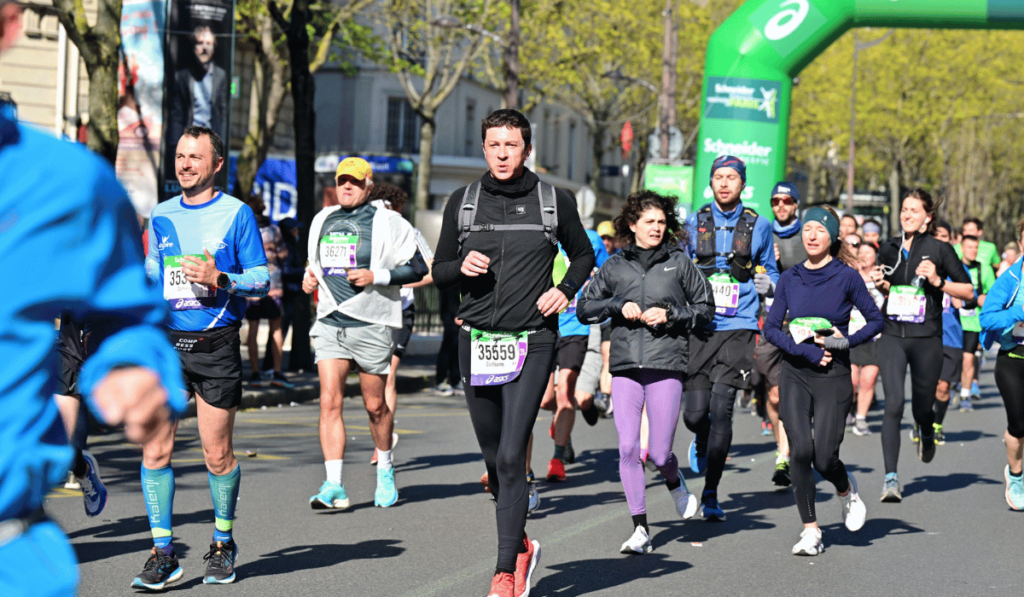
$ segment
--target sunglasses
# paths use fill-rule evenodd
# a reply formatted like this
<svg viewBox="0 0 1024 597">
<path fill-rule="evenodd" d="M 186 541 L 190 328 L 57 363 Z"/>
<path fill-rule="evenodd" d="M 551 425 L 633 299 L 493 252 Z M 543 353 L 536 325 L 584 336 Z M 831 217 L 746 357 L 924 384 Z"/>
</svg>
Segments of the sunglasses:
<svg viewBox="0 0 1024 597">
<path fill-rule="evenodd" d="M 776 206 L 780 204 L 787 205 L 793 205 L 795 202 L 793 198 L 788 196 L 780 196 L 776 197 L 771 197 L 771 206 Z"/>
</svg>

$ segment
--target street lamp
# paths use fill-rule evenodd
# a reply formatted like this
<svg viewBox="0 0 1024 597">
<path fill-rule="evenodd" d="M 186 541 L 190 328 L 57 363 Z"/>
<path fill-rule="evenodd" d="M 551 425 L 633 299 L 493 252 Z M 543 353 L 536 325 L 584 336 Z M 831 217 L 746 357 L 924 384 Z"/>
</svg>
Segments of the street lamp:
<svg viewBox="0 0 1024 597">
<path fill-rule="evenodd" d="M 510 0 L 511 10 L 510 25 L 507 40 L 498 35 L 475 24 L 464 24 L 458 17 L 451 15 L 441 15 L 430 21 L 431 25 L 441 28 L 448 29 L 462 28 L 487 37 L 496 43 L 503 47 L 505 70 L 505 106 L 509 109 L 518 109 L 518 84 L 519 76 L 518 53 L 520 25 L 520 0 Z"/>
</svg>

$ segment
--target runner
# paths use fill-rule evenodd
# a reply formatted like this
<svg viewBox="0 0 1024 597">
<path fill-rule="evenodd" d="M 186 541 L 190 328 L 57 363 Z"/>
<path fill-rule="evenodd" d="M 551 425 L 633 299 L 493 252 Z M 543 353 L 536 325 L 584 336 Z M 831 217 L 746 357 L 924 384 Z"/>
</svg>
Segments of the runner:
<svg viewBox="0 0 1024 597">
<path fill-rule="evenodd" d="M 1001 261 L 1000 253 L 995 244 L 983 239 L 984 231 L 984 224 L 979 218 L 973 217 L 966 217 L 963 221 L 961 232 L 962 235 L 955 247 L 956 251 L 958 257 L 963 257 L 963 250 L 962 245 L 964 237 L 975 237 L 978 241 L 979 245 L 976 260 L 985 265 L 991 267 L 993 273 L 998 269 Z"/>
<path fill-rule="evenodd" d="M 995 281 L 994 270 L 985 263 L 979 262 L 980 239 L 965 232 L 961 239 L 960 250 L 962 261 L 970 276 L 976 297 L 964 302 L 959 308 L 959 316 L 963 331 L 963 360 L 961 377 L 960 408 L 961 412 L 968 412 L 973 410 L 971 401 L 972 397 L 981 397 L 977 389 L 977 366 L 978 360 L 975 353 L 978 351 L 981 328 L 978 313 L 985 301 L 986 295 Z"/>
<path fill-rule="evenodd" d="M 981 311 L 980 322 L 984 330 L 996 334 L 999 347 L 995 370 L 996 383 L 1004 402 L 1008 423 L 1004 437 L 1008 463 L 1004 470 L 1004 478 L 1006 483 L 1005 498 L 1011 508 L 1018 511 L 1024 510 L 1024 477 L 1022 473 L 1022 448 L 1024 444 L 1024 291 L 1021 287 L 1024 276 L 1022 269 L 1022 260 L 1018 258 L 1008 270 L 1006 275 L 1001 276 L 990 289 L 987 300 Z M 1017 242 L 1024 252 L 1024 219 L 1016 225 Z"/>
<path fill-rule="evenodd" d="M 1002 256 L 1002 260 L 996 274 L 998 278 L 1015 263 L 1021 254 L 1018 246 L 1013 242 L 1005 244 Z"/>
<path fill-rule="evenodd" d="M 960 319 L 959 308 L 963 303 L 960 299 L 954 299 L 944 294 L 942 306 L 942 330 L 943 358 L 942 367 L 936 391 L 935 412 L 935 445 L 945 445 L 945 438 L 943 428 L 945 414 L 950 406 L 951 388 L 960 381 L 963 362 L 963 348 L 964 334 Z M 937 225 L 934 236 L 939 241 L 949 243 L 952 229 L 948 222 L 940 221 Z M 912 441 L 920 442 L 920 428 L 915 424 L 911 434 Z"/>
<path fill-rule="evenodd" d="M 866 342 L 851 348 L 850 352 L 851 370 L 851 379 L 855 396 L 855 412 L 852 431 L 855 435 L 864 436 L 872 434 L 866 418 L 875 396 L 875 387 L 879 371 L 877 354 L 878 346 L 877 341 L 880 335 L 876 335 Z M 861 242 L 857 248 L 857 270 L 879 310 L 884 302 L 884 297 L 877 288 L 870 276 L 877 263 L 877 248 L 871 243 Z M 867 321 L 855 306 L 851 312 L 849 330 L 852 335 L 860 330 Z"/>
<path fill-rule="evenodd" d="M 175 414 L 185 410 L 181 382 L 173 351 L 156 323 L 166 317 L 167 305 L 145 279 L 137 217 L 110 164 L 80 145 L 59 140 L 32 127 L 19 124 L 7 110 L 0 110 L 0 248 L 10 283 L 0 299 L 0 381 L 5 411 L 0 424 L 0 477 L 4 482 L 0 500 L 0 594 L 7 596 L 75 595 L 79 579 L 76 555 L 63 531 L 42 511 L 46 492 L 64 481 L 74 458 L 52 395 L 58 388 L 58 356 L 53 347 L 54 322 L 64 311 L 118 325 L 119 331 L 107 342 L 100 344 L 81 372 L 77 387 L 95 413 L 110 425 L 124 424 L 128 442 L 145 442 L 168 417 L 168 406 Z M 0 0 L 0 55 L 5 56 L 20 35 L 23 23 L 20 3 Z"/>
<path fill-rule="evenodd" d="M 880 246 L 881 226 L 875 219 L 866 219 L 862 226 L 863 235 L 862 236 L 863 242 L 873 245 L 876 249 Z"/>
<path fill-rule="evenodd" d="M 253 211 L 262 241 L 270 279 L 270 288 L 266 296 L 248 298 L 245 318 L 248 323 L 247 344 L 250 367 L 250 384 L 258 388 L 262 383 L 258 357 L 258 337 L 259 323 L 261 319 L 267 320 L 269 328 L 269 349 L 272 361 L 272 375 L 269 384 L 284 388 L 295 387 L 282 372 L 283 349 L 282 308 L 283 289 L 282 268 L 285 261 L 288 257 L 288 251 L 279 228 L 264 214 L 265 204 L 259 195 L 252 195 L 247 204 Z"/>
<path fill-rule="evenodd" d="M 855 234 L 856 236 L 859 225 L 857 219 L 851 214 L 844 214 L 841 218 L 840 223 L 838 240 L 839 239 L 845 242 L 847 238 Z"/>
<path fill-rule="evenodd" d="M 526 477 L 526 450 L 554 357 L 559 312 L 567 306 L 589 276 L 594 266 L 594 253 L 580 220 L 572 194 L 542 183 L 524 164 L 531 151 L 531 127 L 525 116 L 514 110 L 497 110 L 481 123 L 482 146 L 489 170 L 480 180 L 452 194 L 446 206 L 434 264 L 435 285 L 443 289 L 460 283 L 463 297 L 458 316 L 464 321 L 459 337 L 459 358 L 469 413 L 488 471 L 489 487 L 497 505 L 498 558 L 489 596 L 503 597 L 528 595 L 533 570 L 539 559 L 539 543 L 529 540 L 524 532 L 528 501 Z M 562 243 L 571 262 L 562 282 L 554 288 L 551 275 L 558 242 Z"/>
<path fill-rule="evenodd" d="M 787 488 L 791 483 L 790 468 L 790 450 L 783 424 L 779 421 L 779 382 L 783 352 L 761 335 L 754 352 L 754 363 L 764 385 L 767 398 L 765 407 L 777 447 L 775 468 L 772 478 L 774 485 Z M 795 185 L 787 182 L 779 182 L 772 191 L 771 206 L 775 219 L 773 223 L 774 256 L 780 273 L 806 260 L 807 256 L 801 236 L 802 223 L 798 215 L 799 194 Z M 764 301 L 766 316 L 773 305 L 773 298 L 766 297 Z M 783 326 L 788 328 L 787 321 Z"/>
<path fill-rule="evenodd" d="M 319 288 L 316 321 L 310 331 L 321 385 L 319 435 L 325 463 L 326 477 L 318 492 L 308 500 L 312 509 L 346 509 L 350 503 L 342 479 L 344 456 L 347 440 L 343 414 L 343 393 L 347 376 L 357 365 L 364 406 L 369 416 L 370 431 L 378 457 L 374 505 L 387 508 L 394 505 L 398 499 L 392 456 L 393 437 L 393 414 L 383 397 L 393 354 L 393 330 L 403 326 L 400 287 L 421 280 L 429 269 L 418 249 L 414 229 L 400 214 L 368 200 L 374 184 L 372 166 L 362 158 L 348 157 L 338 164 L 335 179 L 339 204 L 322 209 L 311 222 L 308 244 L 309 266 L 303 284 L 303 291 L 310 295 Z"/>
<path fill-rule="evenodd" d="M 689 251 L 715 291 L 716 315 L 710 324 L 696 328 L 691 336 L 684 418 L 686 426 L 696 435 L 689 449 L 690 468 L 698 473 L 707 471 L 702 499 L 702 514 L 707 520 L 725 520 L 725 514 L 719 505 L 717 492 L 732 439 L 732 417 L 736 393 L 747 387 L 747 379 L 752 369 L 755 338 L 759 331 L 757 320 L 759 305 L 758 296 L 771 296 L 778 277 L 773 250 L 771 223 L 743 205 L 740 199 L 746 180 L 744 162 L 732 156 L 721 156 L 713 163 L 710 180 L 715 199 L 688 218 Z M 764 269 L 764 273 L 754 269 L 759 266 Z"/>
<path fill-rule="evenodd" d="M 664 477 L 679 515 L 686 520 L 694 516 L 698 505 L 696 497 L 688 492 L 672 448 L 680 411 L 683 380 L 687 367 L 689 330 L 711 321 L 715 309 L 710 285 L 679 246 L 686 241 L 685 232 L 675 217 L 675 198 L 661 196 L 649 190 L 629 195 L 616 221 L 616 235 L 626 243 L 623 251 L 613 257 L 599 270 L 580 303 L 579 317 L 582 322 L 596 323 L 612 317 L 613 390 L 620 455 L 619 471 L 632 517 L 633 534 L 622 545 L 620 552 L 642 554 L 652 552 L 645 500 L 645 474 L 640 459 L 640 432 L 641 414 L 645 406 L 650 414 L 649 457 Z"/>
<path fill-rule="evenodd" d="M 887 241 L 879 251 L 880 264 L 871 277 L 879 289 L 887 297 L 882 309 L 886 319 L 882 337 L 879 341 L 879 364 L 885 398 L 882 438 L 885 473 L 881 500 L 885 502 L 901 502 L 897 470 L 900 442 L 900 426 L 905 404 L 904 386 L 909 364 L 911 377 L 913 418 L 922 430 L 917 454 L 924 463 L 931 462 L 935 455 L 934 416 L 935 391 L 941 370 L 942 336 L 941 316 L 943 292 L 955 298 L 968 299 L 973 296 L 970 279 L 950 246 L 932 237 L 937 224 L 935 220 L 936 205 L 927 191 L 916 189 L 904 198 L 900 215 L 902 234 Z"/>
<path fill-rule="evenodd" d="M 775 301 L 764 326 L 765 335 L 785 352 L 780 379 L 783 396 L 781 416 L 789 432 L 792 452 L 794 494 L 804 529 L 792 550 L 793 555 L 817 556 L 825 550 L 815 511 L 815 483 L 812 467 L 825 479 L 833 484 L 841 501 L 844 523 L 849 530 L 857 532 L 864 524 L 867 510 L 857 494 L 856 482 L 839 457 L 839 448 L 844 436 L 845 419 L 853 399 L 850 372 L 849 349 L 868 341 L 883 329 L 882 316 L 858 273 L 846 264 L 855 264 L 855 257 L 839 236 L 839 220 L 830 208 L 814 207 L 805 212 L 802 234 L 807 260 L 784 273 L 776 289 Z M 867 322 L 858 332 L 849 335 L 850 314 L 856 307 Z M 791 320 L 788 332 L 782 329 L 787 316 Z"/>
</svg>

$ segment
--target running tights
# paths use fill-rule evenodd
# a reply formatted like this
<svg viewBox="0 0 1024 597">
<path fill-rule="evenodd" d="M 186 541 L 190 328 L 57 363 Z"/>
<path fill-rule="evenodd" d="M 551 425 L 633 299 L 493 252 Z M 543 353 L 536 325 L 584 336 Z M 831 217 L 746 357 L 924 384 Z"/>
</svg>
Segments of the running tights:
<svg viewBox="0 0 1024 597">
<path fill-rule="evenodd" d="M 612 379 L 612 398 L 615 415 L 614 420 L 619 440 L 619 470 L 630 511 L 634 516 L 646 513 L 645 496 L 646 480 L 643 465 L 640 460 L 640 432 L 642 412 L 646 403 L 649 423 L 649 449 L 648 456 L 657 467 L 669 484 L 675 484 L 679 477 L 678 461 L 672 450 L 681 405 L 682 373 L 662 370 L 632 369 L 627 371 L 616 372 Z"/>
<path fill-rule="evenodd" d="M 905 384 L 908 364 L 910 368 L 912 396 L 911 401 L 913 417 L 923 433 L 929 433 L 933 431 L 935 394 L 940 375 L 943 356 L 942 340 L 940 336 L 903 338 L 883 334 L 878 341 L 878 357 L 885 404 L 882 431 L 882 442 L 885 470 L 886 474 L 897 472 L 901 432 L 900 428 L 905 406 Z"/>
<path fill-rule="evenodd" d="M 794 494 L 801 519 L 804 524 L 816 522 L 815 505 L 815 480 L 812 467 L 826 480 L 834 485 L 838 493 L 845 493 L 850 486 L 845 466 L 839 458 L 839 448 L 845 434 L 845 419 L 853 398 L 850 370 L 833 365 L 834 371 L 826 376 L 818 376 L 796 369 L 787 362 L 783 362 L 780 374 L 780 418 L 784 423 L 790 446 L 790 460 Z"/>
<path fill-rule="evenodd" d="M 698 450 L 706 449 L 707 461 L 704 491 L 717 491 L 728 455 L 733 435 L 732 424 L 734 404 L 737 389 L 720 383 L 714 383 L 711 389 L 685 391 L 685 406 L 684 421 L 688 429 L 695 434 Z"/>
<path fill-rule="evenodd" d="M 997 358 L 995 372 L 996 383 L 1004 402 L 1008 422 L 1007 429 L 1011 436 L 1020 439 L 1024 439 L 1024 359 L 1014 357 L 1005 351 L 1000 351 Z"/>
<path fill-rule="evenodd" d="M 555 344 L 531 344 L 520 375 L 513 381 L 500 386 L 474 386 L 470 384 L 470 341 L 465 335 L 459 334 L 459 364 L 464 377 L 464 386 L 469 415 L 486 464 L 491 492 L 495 500 L 498 541 L 498 557 L 496 571 L 514 573 L 517 554 L 525 548 L 524 535 L 528 504 L 528 490 L 526 476 L 526 450 L 553 363 Z"/>
</svg>

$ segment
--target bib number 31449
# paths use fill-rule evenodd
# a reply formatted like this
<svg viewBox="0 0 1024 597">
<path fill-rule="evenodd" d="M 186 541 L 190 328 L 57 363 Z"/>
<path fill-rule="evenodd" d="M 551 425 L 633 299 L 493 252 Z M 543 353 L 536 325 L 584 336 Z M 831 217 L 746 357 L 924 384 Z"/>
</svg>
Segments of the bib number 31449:
<svg viewBox="0 0 1024 597">
<path fill-rule="evenodd" d="M 205 261 L 205 255 L 164 256 L 164 282 L 163 289 L 164 299 L 168 301 L 170 309 L 175 311 L 199 309 L 213 305 L 212 301 L 214 295 L 210 288 L 206 286 L 189 282 L 186 278 L 183 265 L 186 257 L 191 257 Z"/>
<path fill-rule="evenodd" d="M 527 332 L 491 332 L 473 329 L 471 333 L 471 370 L 470 383 L 474 386 L 491 386 L 502 385 L 517 379 L 522 370 L 528 351 Z"/>
</svg>

